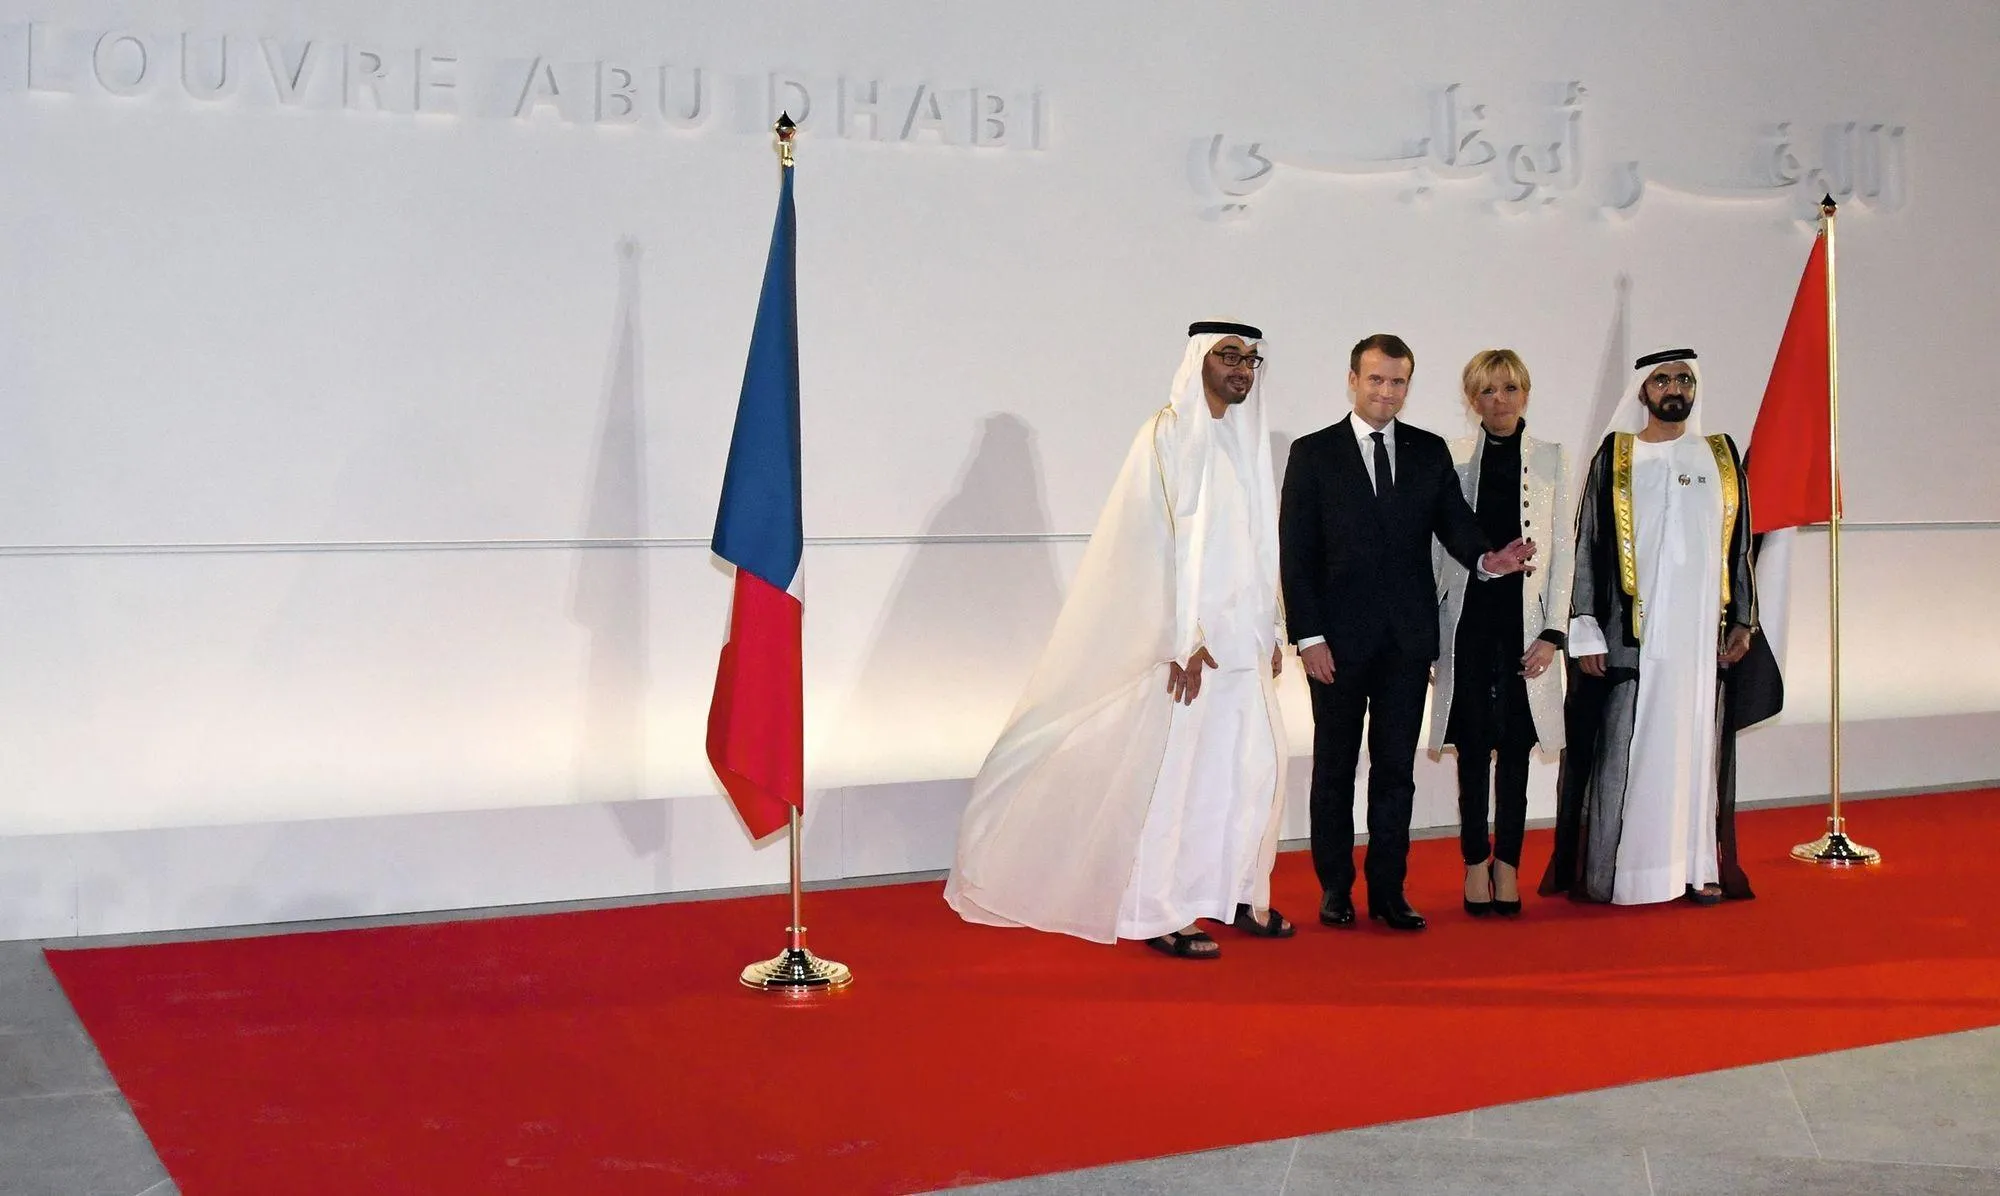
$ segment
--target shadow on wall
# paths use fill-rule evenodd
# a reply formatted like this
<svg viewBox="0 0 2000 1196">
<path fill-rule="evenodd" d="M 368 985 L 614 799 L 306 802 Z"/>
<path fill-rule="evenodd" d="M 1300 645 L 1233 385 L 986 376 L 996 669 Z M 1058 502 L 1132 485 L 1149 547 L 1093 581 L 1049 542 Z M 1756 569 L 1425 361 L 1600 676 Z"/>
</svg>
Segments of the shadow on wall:
<svg viewBox="0 0 2000 1196">
<path fill-rule="evenodd" d="M 867 763 L 890 741 L 925 752 L 925 745 L 963 743 L 968 737 L 990 746 L 1015 704 L 1046 641 L 1063 599 L 1063 578 L 1052 542 L 1035 539 L 1000 543 L 919 543 L 911 548 L 885 607 L 855 686 L 822 755 L 846 773 L 866 772 Z M 1019 415 L 1000 413 L 985 417 L 952 492 L 925 520 L 922 536 L 1043 536 L 1052 529 L 1035 432 Z M 961 763 L 967 776 L 977 758 Z"/>
<path fill-rule="evenodd" d="M 611 803 L 614 817 L 635 854 L 664 853 L 672 814 L 664 801 L 647 801 L 645 719 L 649 688 L 649 606 L 647 549 L 635 546 L 579 547 L 570 598 L 570 616 L 587 637 L 580 701 L 581 719 L 573 755 L 572 800 Z M 608 359 L 598 409 L 598 428 L 582 534 L 585 539 L 643 539 L 648 535 L 643 370 L 640 330 L 639 243 L 628 239 L 618 244 L 619 284 Z"/>
<path fill-rule="evenodd" d="M 1630 333 L 1630 303 L 1632 284 L 1630 276 L 1620 273 L 1614 283 L 1614 307 L 1607 335 L 1593 404 L 1582 432 L 1582 443 L 1572 445 L 1572 461 L 1579 487 L 1590 459 L 1608 431 L 1630 382 L 1633 356 Z"/>
<path fill-rule="evenodd" d="M 1291 449 L 1296 437 L 1286 431 L 1273 429 L 1269 434 L 1274 483 L 1278 493 L 1282 495 L 1285 475 Z"/>
</svg>

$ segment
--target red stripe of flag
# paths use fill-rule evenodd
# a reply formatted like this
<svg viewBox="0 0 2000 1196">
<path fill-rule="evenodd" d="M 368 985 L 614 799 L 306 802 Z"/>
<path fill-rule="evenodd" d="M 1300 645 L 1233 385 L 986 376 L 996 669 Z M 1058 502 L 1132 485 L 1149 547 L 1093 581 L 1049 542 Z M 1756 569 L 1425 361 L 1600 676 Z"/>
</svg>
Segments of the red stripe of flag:
<svg viewBox="0 0 2000 1196">
<path fill-rule="evenodd" d="M 802 603 L 740 567 L 736 572 L 729 641 L 722 649 L 708 721 L 707 753 L 723 787 L 731 797 L 754 838 L 762 838 L 786 827 L 792 808 L 803 808 Z"/>
</svg>

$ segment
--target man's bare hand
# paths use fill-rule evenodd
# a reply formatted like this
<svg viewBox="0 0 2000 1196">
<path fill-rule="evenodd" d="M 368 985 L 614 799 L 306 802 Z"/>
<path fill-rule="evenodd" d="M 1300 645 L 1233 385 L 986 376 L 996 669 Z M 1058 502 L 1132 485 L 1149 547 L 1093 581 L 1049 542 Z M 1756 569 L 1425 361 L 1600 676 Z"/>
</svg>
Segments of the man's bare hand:
<svg viewBox="0 0 2000 1196">
<path fill-rule="evenodd" d="M 1533 539 L 1519 538 L 1505 547 L 1486 554 L 1481 559 L 1480 563 L 1487 573 L 1498 576 L 1519 572 L 1530 576 L 1534 571 L 1531 563 L 1537 547 Z"/>
<path fill-rule="evenodd" d="M 1206 648 L 1200 648 L 1192 655 L 1185 666 L 1170 662 L 1169 667 L 1168 692 L 1174 701 L 1183 704 L 1191 704 L 1200 692 L 1202 669 L 1217 667 Z"/>
<path fill-rule="evenodd" d="M 1271 663 L 1271 673 L 1273 678 L 1279 677 L 1282 669 L 1282 644 L 1274 645 Z"/>
<path fill-rule="evenodd" d="M 1576 662 L 1581 671 L 1588 675 L 1601 678 L 1605 675 L 1606 655 L 1601 653 L 1593 655 L 1576 657 Z"/>
<path fill-rule="evenodd" d="M 1299 654 L 1302 665 L 1310 679 L 1324 684 L 1332 684 L 1334 679 L 1334 661 L 1329 647 L 1324 641 L 1301 649 Z"/>
<path fill-rule="evenodd" d="M 1525 677 L 1531 679 L 1538 677 L 1548 670 L 1554 660 L 1556 653 L 1555 645 L 1549 641 L 1537 639 L 1528 649 L 1522 660 L 1522 672 Z"/>
<path fill-rule="evenodd" d="M 1719 653 L 1719 662 L 1725 666 L 1732 666 L 1746 655 L 1751 645 L 1751 632 L 1749 628 L 1738 626 L 1730 628 L 1724 644 Z"/>
</svg>

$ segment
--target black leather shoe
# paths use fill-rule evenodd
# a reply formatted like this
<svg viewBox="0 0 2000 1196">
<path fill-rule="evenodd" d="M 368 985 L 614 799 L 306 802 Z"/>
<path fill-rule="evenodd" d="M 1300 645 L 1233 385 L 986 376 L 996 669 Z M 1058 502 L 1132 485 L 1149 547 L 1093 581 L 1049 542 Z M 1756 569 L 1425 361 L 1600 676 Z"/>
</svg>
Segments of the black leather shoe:
<svg viewBox="0 0 2000 1196">
<path fill-rule="evenodd" d="M 1329 891 L 1324 894 L 1319 914 L 1319 922 L 1324 926 L 1345 928 L 1353 926 L 1356 917 L 1355 908 L 1349 894 Z"/>
<path fill-rule="evenodd" d="M 1427 924 L 1423 916 L 1411 907 L 1404 898 L 1398 896 L 1378 903 L 1371 899 L 1369 913 L 1370 918 L 1385 923 L 1389 928 L 1401 931 L 1422 931 Z"/>
</svg>

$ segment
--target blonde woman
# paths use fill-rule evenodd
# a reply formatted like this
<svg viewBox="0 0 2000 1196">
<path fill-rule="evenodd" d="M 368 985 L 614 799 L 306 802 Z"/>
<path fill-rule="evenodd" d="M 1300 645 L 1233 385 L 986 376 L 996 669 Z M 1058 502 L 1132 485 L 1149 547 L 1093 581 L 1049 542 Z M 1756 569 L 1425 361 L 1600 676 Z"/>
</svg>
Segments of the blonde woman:
<svg viewBox="0 0 2000 1196">
<path fill-rule="evenodd" d="M 1531 749 L 1559 752 L 1564 743 L 1561 653 L 1565 645 L 1573 567 L 1572 480 L 1563 446 L 1527 436 L 1524 416 L 1530 399 L 1530 374 L 1519 356 L 1506 348 L 1476 353 L 1462 371 L 1463 394 L 1480 425 L 1475 433 L 1450 444 L 1461 487 L 1490 543 L 1507 543 L 1519 536 L 1547 546 L 1532 574 L 1500 577 L 1469 586 L 1466 570 L 1444 553 L 1434 553 L 1439 602 L 1440 634 L 1429 748 L 1435 757 L 1447 744 L 1457 751 L 1465 912 L 1473 917 L 1518 915 L 1521 908 L 1518 877 Z M 1492 834 L 1487 828 L 1491 792 Z"/>
</svg>

